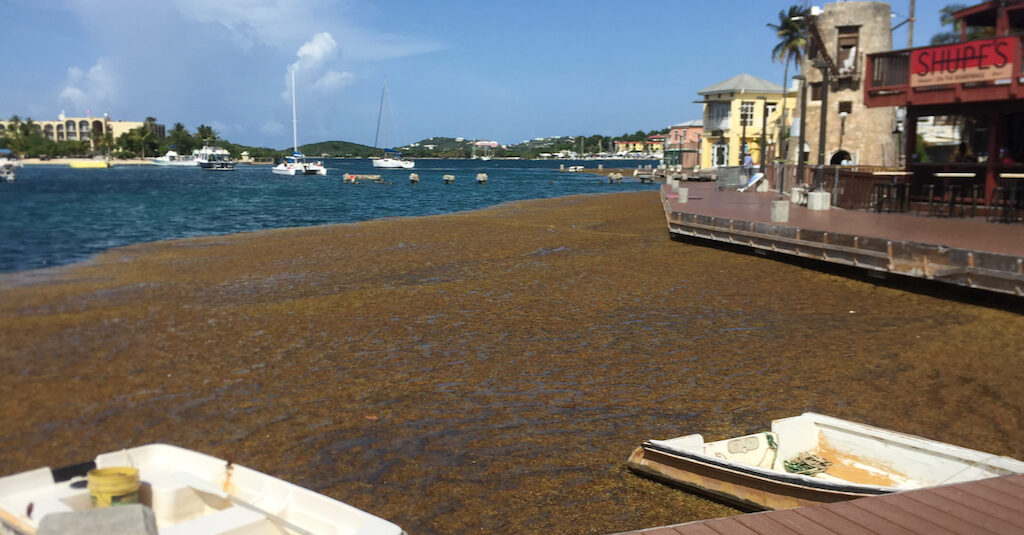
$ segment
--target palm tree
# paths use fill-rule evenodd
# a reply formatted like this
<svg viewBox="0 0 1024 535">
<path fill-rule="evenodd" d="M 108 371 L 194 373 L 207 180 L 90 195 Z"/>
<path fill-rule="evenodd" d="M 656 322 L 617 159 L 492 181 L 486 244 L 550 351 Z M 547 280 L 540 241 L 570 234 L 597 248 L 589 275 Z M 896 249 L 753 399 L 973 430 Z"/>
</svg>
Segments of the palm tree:
<svg viewBox="0 0 1024 535">
<path fill-rule="evenodd" d="M 950 4 L 939 10 L 940 15 L 940 19 L 942 26 L 951 26 L 953 31 L 945 32 L 941 32 L 933 36 L 931 40 L 932 45 L 960 43 L 961 22 L 953 18 L 954 13 L 964 9 L 969 6 L 961 4 Z M 967 41 L 990 37 L 994 35 L 992 29 L 976 26 L 967 28 Z"/>
<path fill-rule="evenodd" d="M 197 129 L 196 137 L 203 143 L 206 144 L 208 140 L 210 142 L 215 142 L 218 137 L 217 133 L 212 127 L 201 124 Z"/>
<path fill-rule="evenodd" d="M 797 5 L 792 5 L 788 10 L 780 11 L 778 15 L 778 24 L 768 23 L 768 27 L 775 31 L 779 40 L 772 52 L 772 60 L 784 63 L 783 93 L 781 123 L 781 128 L 786 129 L 787 106 L 786 91 L 789 82 L 788 71 L 790 62 L 794 60 L 799 70 L 807 40 L 807 29 L 806 24 L 807 8 Z"/>
</svg>

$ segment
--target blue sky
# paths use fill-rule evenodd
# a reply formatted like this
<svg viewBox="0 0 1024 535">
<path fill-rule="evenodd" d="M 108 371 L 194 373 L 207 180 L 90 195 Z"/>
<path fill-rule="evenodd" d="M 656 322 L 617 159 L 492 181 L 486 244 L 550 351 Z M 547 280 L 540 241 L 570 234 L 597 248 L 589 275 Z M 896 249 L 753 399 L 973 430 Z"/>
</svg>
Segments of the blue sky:
<svg viewBox="0 0 1024 535">
<path fill-rule="evenodd" d="M 765 25 L 795 1 L 724 0 L 556 1 L 552 2 L 308 0 L 0 0 L 5 22 L 0 38 L 4 77 L 0 85 L 0 116 L 53 120 L 62 111 L 69 115 L 108 113 L 113 120 L 140 120 L 149 115 L 168 126 L 181 121 L 192 131 L 200 124 L 212 125 L 222 137 L 241 144 L 282 148 L 292 145 L 288 69 L 296 69 L 300 144 L 331 139 L 373 144 L 383 78 L 388 79 L 387 145 L 400 145 L 437 135 L 515 143 L 535 137 L 584 134 L 612 135 L 659 128 L 701 116 L 696 91 L 744 72 L 781 84 L 784 66 L 769 59 L 776 37 Z M 917 0 L 914 46 L 921 46 L 940 29 L 938 11 L 947 1 Z M 906 18 L 910 1 L 893 2 L 894 22 Z M 893 33 L 895 48 L 907 46 L 905 25 Z"/>
</svg>

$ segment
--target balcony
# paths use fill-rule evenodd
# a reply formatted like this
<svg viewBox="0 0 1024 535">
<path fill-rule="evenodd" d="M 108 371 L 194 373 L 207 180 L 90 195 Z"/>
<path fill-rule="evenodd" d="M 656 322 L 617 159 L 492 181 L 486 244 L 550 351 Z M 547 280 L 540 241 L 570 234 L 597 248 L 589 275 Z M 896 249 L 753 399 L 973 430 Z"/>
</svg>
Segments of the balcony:
<svg viewBox="0 0 1024 535">
<path fill-rule="evenodd" d="M 926 47 L 867 55 L 865 74 L 865 103 L 866 107 L 947 105 L 951 104 L 1016 99 L 1024 97 L 1024 90 L 1020 83 L 1022 72 L 1022 37 L 1012 36 L 971 41 L 950 45 Z"/>
</svg>

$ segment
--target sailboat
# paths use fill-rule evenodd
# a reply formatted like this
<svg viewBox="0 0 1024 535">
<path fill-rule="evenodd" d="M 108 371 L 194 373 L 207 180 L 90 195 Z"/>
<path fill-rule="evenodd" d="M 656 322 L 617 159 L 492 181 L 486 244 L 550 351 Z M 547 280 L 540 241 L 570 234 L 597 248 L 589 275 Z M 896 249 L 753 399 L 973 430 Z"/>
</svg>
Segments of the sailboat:
<svg viewBox="0 0 1024 535">
<path fill-rule="evenodd" d="M 298 151 L 297 146 L 297 125 L 295 99 L 295 84 L 294 69 L 292 69 L 291 74 L 292 105 L 293 123 L 293 155 L 285 158 L 282 162 L 273 167 L 272 172 L 279 175 L 319 175 L 324 176 L 327 174 L 326 169 L 320 161 L 307 161 L 305 156 Z"/>
<path fill-rule="evenodd" d="M 375 168 L 410 169 L 416 164 L 412 161 L 402 159 L 401 153 L 392 149 L 383 149 L 383 153 L 382 157 L 373 159 L 372 163 Z M 378 143 L 380 136 L 382 118 L 384 114 L 386 99 L 386 79 L 385 79 L 382 91 L 377 124 L 377 130 L 375 136 L 374 149 L 378 148 Z"/>
</svg>

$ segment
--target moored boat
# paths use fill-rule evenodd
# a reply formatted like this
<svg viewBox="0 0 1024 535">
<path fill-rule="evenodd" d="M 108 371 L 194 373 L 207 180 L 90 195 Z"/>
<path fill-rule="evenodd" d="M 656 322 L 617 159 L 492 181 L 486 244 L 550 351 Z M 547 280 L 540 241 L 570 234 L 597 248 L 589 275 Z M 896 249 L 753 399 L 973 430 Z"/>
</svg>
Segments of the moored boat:
<svg viewBox="0 0 1024 535">
<path fill-rule="evenodd" d="M 68 163 L 69 167 L 77 169 L 86 169 L 107 168 L 112 167 L 112 163 L 106 160 L 100 159 L 82 159 L 80 160 L 69 160 Z"/>
<path fill-rule="evenodd" d="M 695 434 L 664 440 L 647 440 L 632 453 L 626 465 L 636 472 L 710 496 L 747 510 L 784 509 L 987 478 L 1024 472 L 1024 462 L 920 437 L 813 413 L 772 421 L 771 431 L 706 443 L 701 435 Z"/>
<path fill-rule="evenodd" d="M 294 70 L 291 71 L 292 93 L 293 137 L 293 152 L 292 156 L 286 158 L 278 164 L 273 167 L 272 172 L 279 175 L 317 175 L 324 176 L 327 174 L 326 169 L 321 161 L 309 161 L 298 151 L 297 142 L 297 123 L 295 101 L 295 81 Z"/>
<path fill-rule="evenodd" d="M 415 164 L 413 161 L 402 159 L 400 152 L 389 150 L 385 150 L 383 158 L 376 158 L 372 160 L 372 164 L 376 168 L 409 169 L 414 168 Z"/>
<path fill-rule="evenodd" d="M 160 534 L 267 533 L 312 533 L 401 535 L 403 531 L 397 525 L 339 501 L 246 467 L 190 450 L 165 444 L 152 444 L 99 455 L 92 461 L 55 470 L 46 467 L 0 478 L 0 529 L 23 535 L 33 534 L 48 515 L 61 515 L 50 519 L 89 522 L 95 514 L 94 502 L 139 503 L 150 511 Z M 117 471 L 133 476 L 135 490 L 127 486 L 111 493 L 105 490 L 116 488 L 107 481 L 98 484 L 100 478 Z"/>
<path fill-rule="evenodd" d="M 7 149 L 0 149 L 0 181 L 4 181 L 13 182 L 15 179 L 15 169 L 20 166 L 20 162 L 11 150 Z"/>
<path fill-rule="evenodd" d="M 272 168 L 272 173 L 280 175 L 315 175 L 326 176 L 326 170 L 321 161 L 308 161 L 302 153 L 294 152 L 292 157 L 287 157 Z"/>
<path fill-rule="evenodd" d="M 400 152 L 392 149 L 383 149 L 381 157 L 372 159 L 372 164 L 374 168 L 394 169 L 409 169 L 414 168 L 415 162 L 408 160 L 403 160 Z M 375 132 L 374 148 L 378 148 L 378 142 L 382 137 L 382 125 L 385 118 L 387 83 L 386 78 L 383 84 L 379 109 L 376 134 Z"/>
<path fill-rule="evenodd" d="M 200 165 L 196 159 L 190 156 L 185 156 L 179 155 L 175 150 L 168 150 L 164 156 L 156 157 L 150 159 L 153 164 L 161 166 L 184 167 L 195 167 Z"/>
<path fill-rule="evenodd" d="M 201 149 L 198 149 L 193 152 L 193 159 L 198 162 L 200 167 L 206 170 L 231 171 L 235 170 L 235 163 L 231 158 L 229 152 L 221 147 L 204 145 Z"/>
</svg>

